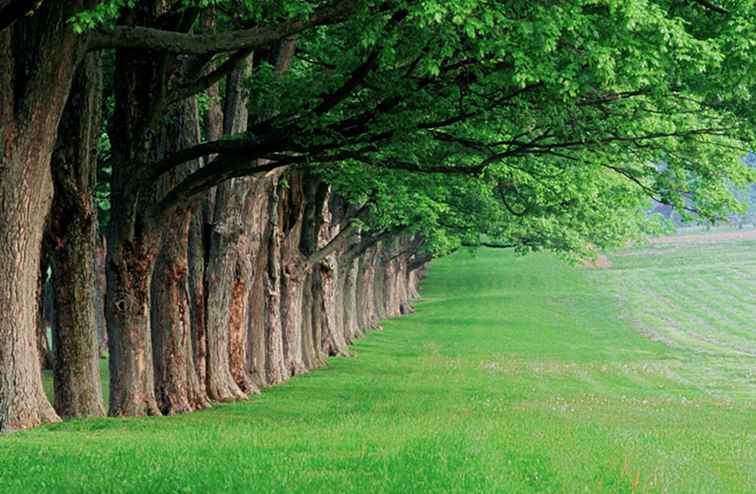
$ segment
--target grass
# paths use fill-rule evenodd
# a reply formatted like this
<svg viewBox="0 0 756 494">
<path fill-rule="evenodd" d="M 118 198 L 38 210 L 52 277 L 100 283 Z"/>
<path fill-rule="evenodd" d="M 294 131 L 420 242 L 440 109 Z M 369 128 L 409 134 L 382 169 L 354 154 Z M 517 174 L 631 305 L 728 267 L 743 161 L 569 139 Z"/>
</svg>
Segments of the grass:
<svg viewBox="0 0 756 494">
<path fill-rule="evenodd" d="M 623 303 L 624 315 L 636 329 L 650 338 L 665 343 L 676 360 L 666 368 L 668 372 L 678 374 L 678 379 L 692 384 L 710 396 L 742 403 L 756 409 L 756 241 L 748 240 L 721 242 L 674 242 L 618 253 L 612 257 L 613 269 L 602 274 L 606 284 L 614 287 Z"/>
<path fill-rule="evenodd" d="M 613 255 L 614 269 L 592 270 L 570 267 L 545 254 L 518 258 L 505 251 L 484 250 L 473 256 L 464 252 L 435 262 L 414 315 L 384 323 L 385 331 L 371 334 L 357 343 L 354 357 L 333 359 L 326 368 L 298 378 L 250 400 L 184 416 L 155 419 L 102 419 L 66 422 L 0 438 L 0 492 L 372 492 L 729 492 L 752 492 L 756 481 L 756 417 L 753 378 L 746 375 L 731 388 L 721 387 L 722 372 L 739 377 L 756 359 L 731 352 L 754 340 L 752 291 L 755 248 L 750 244 L 730 259 L 724 251 Z M 707 325 L 698 331 L 725 341 L 716 351 L 691 336 L 674 336 L 675 346 L 640 334 L 646 327 L 672 339 L 670 331 L 684 333 L 688 323 Z M 692 281 L 698 284 L 693 298 L 677 293 Z M 725 316 L 712 317 L 716 310 L 706 304 L 715 297 Z M 732 362 L 723 367 L 708 367 L 719 356 Z M 716 256 L 716 266 L 699 262 L 699 256 Z M 672 302 L 689 300 L 692 305 L 679 308 Z M 737 280 L 728 276 L 746 266 Z"/>
</svg>

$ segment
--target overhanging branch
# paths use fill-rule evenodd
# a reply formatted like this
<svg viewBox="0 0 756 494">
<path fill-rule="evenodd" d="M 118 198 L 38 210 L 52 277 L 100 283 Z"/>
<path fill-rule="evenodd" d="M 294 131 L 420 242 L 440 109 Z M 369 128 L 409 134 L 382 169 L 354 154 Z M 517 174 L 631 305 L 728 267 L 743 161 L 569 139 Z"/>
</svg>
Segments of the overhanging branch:
<svg viewBox="0 0 756 494">
<path fill-rule="evenodd" d="M 248 29 L 206 34 L 191 34 L 139 26 L 118 26 L 105 30 L 98 30 L 91 33 L 88 48 L 91 51 L 112 48 L 125 48 L 151 50 L 185 54 L 204 54 L 226 52 L 261 47 L 316 26 L 338 22 L 353 13 L 359 4 L 359 0 L 339 0 L 318 10 L 308 19 L 290 20 L 274 26 L 261 26 Z"/>
</svg>

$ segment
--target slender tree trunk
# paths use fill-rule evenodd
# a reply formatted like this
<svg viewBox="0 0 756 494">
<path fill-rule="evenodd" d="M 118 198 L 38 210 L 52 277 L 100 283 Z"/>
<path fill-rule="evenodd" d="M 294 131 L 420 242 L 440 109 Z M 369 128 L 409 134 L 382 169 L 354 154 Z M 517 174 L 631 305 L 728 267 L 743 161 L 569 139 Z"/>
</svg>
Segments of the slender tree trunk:
<svg viewBox="0 0 756 494">
<path fill-rule="evenodd" d="M 189 230 L 188 249 L 188 276 L 190 307 L 192 353 L 201 392 L 207 396 L 207 346 L 206 305 L 205 272 L 206 256 L 208 246 L 205 237 L 205 232 L 207 228 L 207 222 L 205 206 L 208 198 L 202 198 L 200 207 L 192 214 Z"/>
<path fill-rule="evenodd" d="M 38 284 L 37 299 L 41 302 L 37 314 L 37 347 L 41 370 L 52 370 L 54 365 L 54 358 L 52 346 L 48 338 L 48 328 L 53 325 L 47 316 L 54 316 L 51 307 L 45 307 L 52 301 L 47 301 L 46 298 L 51 298 L 51 288 L 48 288 L 47 277 L 47 272 L 48 266 L 43 254 L 43 261 L 38 274 Z"/>
<path fill-rule="evenodd" d="M 97 236 L 97 244 L 95 250 L 95 284 L 96 296 L 95 301 L 96 319 L 96 326 L 98 346 L 98 351 L 100 358 L 104 358 L 107 354 L 108 349 L 107 342 L 107 330 L 105 305 L 107 288 L 107 250 L 105 237 L 98 233 Z"/>
<path fill-rule="evenodd" d="M 101 95 L 102 89 L 99 55 L 88 55 L 78 70 L 58 133 L 58 143 L 53 159 L 55 194 L 48 236 L 48 251 L 52 267 L 55 314 L 55 358 L 54 375 L 55 407 L 60 416 L 104 416 L 99 366 L 96 305 L 96 245 L 98 234 L 97 211 L 93 201 L 97 162 L 96 152 L 100 128 Z"/>
<path fill-rule="evenodd" d="M 189 289 L 191 301 L 192 329 L 192 336 L 194 359 L 203 392 L 207 394 L 208 370 L 208 337 L 207 333 L 208 319 L 208 298 L 210 290 L 207 284 L 207 270 L 210 256 L 211 242 L 210 238 L 215 206 L 216 189 L 212 188 L 197 201 L 201 204 L 195 210 L 189 232 Z M 208 109 L 203 123 L 206 141 L 217 141 L 223 135 L 223 116 L 219 86 L 217 83 L 206 90 L 209 100 Z M 213 26 L 212 17 L 207 15 L 204 21 L 207 29 Z M 205 159 L 210 160 L 214 157 L 210 156 Z"/>
</svg>

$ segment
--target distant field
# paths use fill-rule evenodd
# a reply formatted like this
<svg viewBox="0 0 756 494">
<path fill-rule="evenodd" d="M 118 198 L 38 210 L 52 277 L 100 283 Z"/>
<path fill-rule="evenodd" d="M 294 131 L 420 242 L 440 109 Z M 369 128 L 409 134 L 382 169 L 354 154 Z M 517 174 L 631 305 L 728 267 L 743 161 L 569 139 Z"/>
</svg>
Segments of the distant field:
<svg viewBox="0 0 756 494">
<path fill-rule="evenodd" d="M 295 379 L 245 403 L 225 405 L 187 416 L 152 419 L 104 419 L 69 422 L 0 438 L 0 493 L 60 492 L 342 492 L 397 493 L 450 492 L 467 493 L 586 492 L 753 493 L 756 482 L 755 344 L 756 242 L 738 240 L 724 244 L 698 243 L 655 245 L 609 255 L 610 269 L 571 267 L 545 254 L 517 258 L 507 251 L 483 250 L 476 255 L 463 253 L 435 262 L 414 315 L 385 323 L 385 332 L 371 334 L 356 345 L 354 358 L 332 359 L 328 368 Z"/>
<path fill-rule="evenodd" d="M 659 239 L 650 246 L 616 253 L 610 257 L 612 268 L 596 275 L 600 283 L 613 286 L 624 318 L 641 333 L 668 346 L 676 359 L 666 364 L 664 370 L 677 379 L 697 387 L 710 396 L 726 400 L 743 400 L 756 408 L 756 230 L 718 232 L 711 234 L 686 234 Z M 756 432 L 756 416 L 753 428 Z"/>
</svg>

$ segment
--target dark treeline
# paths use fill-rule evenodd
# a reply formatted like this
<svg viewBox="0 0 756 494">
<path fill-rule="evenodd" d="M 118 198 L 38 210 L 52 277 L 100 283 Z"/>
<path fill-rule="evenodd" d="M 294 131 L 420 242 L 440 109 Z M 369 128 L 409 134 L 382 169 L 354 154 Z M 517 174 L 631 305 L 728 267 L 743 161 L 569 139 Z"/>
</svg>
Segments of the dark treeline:
<svg viewBox="0 0 756 494">
<path fill-rule="evenodd" d="M 467 246 L 508 246 L 523 252 L 545 249 L 580 257 L 660 229 L 646 214 L 650 198 L 700 219 L 721 219 L 740 207 L 732 193 L 755 177 L 740 159 L 754 144 L 754 116 L 748 103 L 756 72 L 743 26 L 753 26 L 753 2 L 612 2 L 574 1 L 552 9 L 549 2 L 333 1 L 45 0 L 0 0 L 0 432 L 22 429 L 68 417 L 179 414 L 246 397 L 325 364 L 329 355 L 349 356 L 349 344 L 385 319 L 408 313 L 430 259 Z M 99 361 L 109 359 L 109 403 L 103 403 Z M 52 369 L 55 397 L 51 404 L 42 389 L 42 368 Z"/>
</svg>

